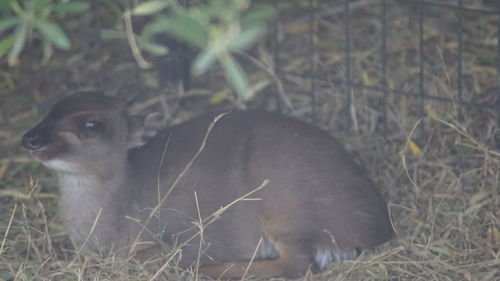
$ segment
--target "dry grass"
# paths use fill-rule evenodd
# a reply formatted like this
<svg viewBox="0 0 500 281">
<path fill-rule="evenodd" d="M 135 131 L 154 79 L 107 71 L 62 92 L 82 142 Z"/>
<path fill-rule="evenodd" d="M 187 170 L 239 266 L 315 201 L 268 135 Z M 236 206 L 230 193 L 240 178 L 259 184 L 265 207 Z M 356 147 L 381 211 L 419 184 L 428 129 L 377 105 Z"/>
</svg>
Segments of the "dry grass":
<svg viewBox="0 0 500 281">
<path fill-rule="evenodd" d="M 324 273 L 314 276 L 305 276 L 306 280 L 500 280 L 500 128 L 495 111 L 466 107 L 426 100 L 424 108 L 425 118 L 420 115 L 420 100 L 357 89 L 347 92 L 329 79 L 344 78 L 342 13 L 330 7 L 321 7 L 322 16 L 316 18 L 316 71 L 322 80 L 314 80 L 318 103 L 318 124 L 331 130 L 368 169 L 385 194 L 389 202 L 397 237 L 373 253 L 364 255 L 355 261 L 332 265 Z M 151 280 L 156 272 L 133 262 L 77 256 L 56 214 L 58 194 L 53 175 L 38 164 L 31 162 L 17 147 L 20 134 L 37 117 L 30 104 L 53 90 L 62 91 L 62 83 L 39 82 L 35 88 L 21 81 L 25 79 L 44 81 L 49 79 L 42 74 L 32 73 L 28 67 L 1 73 L 12 80 L 5 94 L 10 99 L 1 106 L 3 114 L 0 124 L 1 161 L 0 168 L 0 280 Z M 495 50 L 496 18 L 467 11 L 464 15 L 464 100 L 493 103 L 497 100 L 496 91 Z M 453 11 L 433 8 L 427 11 L 424 31 L 426 60 L 425 69 L 426 93 L 440 97 L 457 97 L 457 67 L 456 15 Z M 388 14 L 388 85 L 393 89 L 418 91 L 418 25 L 411 13 L 415 6 L 389 1 Z M 380 43 L 379 6 L 370 1 L 360 1 L 366 4 L 356 6 L 352 12 L 352 77 L 354 81 L 377 86 L 381 80 L 379 49 Z M 250 76 L 258 93 L 252 105 L 274 109 L 274 101 L 267 96 L 276 90 L 287 97 L 291 105 L 285 110 L 290 114 L 309 119 L 311 79 L 289 74 L 278 76 L 272 70 L 272 54 L 268 49 L 258 58 L 247 60 L 249 68 L 257 64 Z M 309 18 L 301 9 L 284 16 L 279 33 L 283 35 L 281 65 L 287 72 L 308 74 L 311 66 L 307 53 Z M 102 62 L 104 54 L 86 53 L 86 61 L 77 62 L 82 69 L 65 74 L 69 85 L 101 85 L 93 67 L 98 63 L 111 70 L 106 75 L 113 84 L 110 88 L 126 92 L 129 79 L 126 61 L 131 57 L 124 55 Z M 176 120 L 182 120 L 212 105 L 205 91 L 194 89 L 182 97 L 170 96 L 165 99 L 153 99 Z M 177 268 L 173 259 L 156 280 L 194 280 L 197 274 Z M 209 93 L 219 93 L 225 104 L 232 104 L 231 96 L 224 96 L 224 88 L 217 80 L 215 75 Z M 49 73 L 56 73 L 69 67 L 56 58 L 54 64 L 47 67 Z M 150 93 L 158 91 L 146 83 L 132 90 Z M 382 121 L 384 105 L 387 110 L 386 127 Z M 463 1 L 468 5 L 480 5 L 475 1 Z M 142 77 L 151 78 L 150 73 L 144 72 Z M 296 1 L 305 7 L 308 1 Z M 147 98 L 143 105 L 150 106 Z"/>
</svg>

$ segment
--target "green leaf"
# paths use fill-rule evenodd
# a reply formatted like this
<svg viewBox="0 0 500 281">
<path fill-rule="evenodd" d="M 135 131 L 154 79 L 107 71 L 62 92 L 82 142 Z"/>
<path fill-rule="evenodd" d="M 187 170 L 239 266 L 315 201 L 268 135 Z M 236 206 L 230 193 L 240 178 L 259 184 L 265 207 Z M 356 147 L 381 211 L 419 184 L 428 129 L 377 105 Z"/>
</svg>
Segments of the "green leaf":
<svg viewBox="0 0 500 281">
<path fill-rule="evenodd" d="M 265 29 L 264 25 L 259 24 L 255 24 L 242 32 L 235 38 L 229 43 L 228 48 L 232 51 L 240 51 L 251 46 L 256 40 L 264 34 L 265 30 Z"/>
<path fill-rule="evenodd" d="M 50 0 L 35 0 L 33 3 L 33 10 L 37 13 L 43 9 L 47 9 L 48 8 L 50 9 L 49 5 L 52 5 L 52 3 L 50 3 Z"/>
<path fill-rule="evenodd" d="M 0 33 L 15 25 L 19 22 L 17 17 L 9 17 L 2 20 L 0 20 Z"/>
<path fill-rule="evenodd" d="M 101 38 L 105 40 L 123 39 L 127 38 L 127 36 L 125 32 L 120 30 L 107 29 L 103 29 L 100 33 Z"/>
<path fill-rule="evenodd" d="M 221 63 L 228 78 L 231 83 L 235 89 L 238 95 L 245 100 L 249 97 L 249 86 L 247 78 L 245 73 L 239 64 L 228 54 L 221 57 Z"/>
<path fill-rule="evenodd" d="M 276 12 L 275 8 L 269 5 L 263 4 L 257 4 L 252 7 L 249 11 L 242 16 L 242 20 L 241 21 L 243 25 L 251 24 L 256 22 L 260 23 L 269 19 L 273 18 L 276 13 Z"/>
<path fill-rule="evenodd" d="M 14 39 L 13 36 L 8 36 L 0 41 L 0 57 L 3 57 L 11 48 L 13 44 Z"/>
<path fill-rule="evenodd" d="M 158 13 L 164 9 L 172 3 L 170 1 L 162 0 L 153 0 L 151 1 L 144 2 L 140 4 L 133 8 L 132 13 L 132 14 L 137 16 L 142 15 L 149 15 L 153 14 Z"/>
<path fill-rule="evenodd" d="M 195 75 L 199 75 L 205 72 L 211 65 L 215 63 L 216 59 L 215 55 L 209 48 L 205 48 L 197 57 L 193 63 L 192 72 Z"/>
<path fill-rule="evenodd" d="M 36 14 L 31 15 L 32 18 L 36 18 L 35 17 L 44 19 L 48 19 L 52 12 L 52 7 L 54 6 L 46 6 L 42 8 L 37 12 L 34 13 Z"/>
<path fill-rule="evenodd" d="M 168 17 L 162 14 L 161 14 L 152 19 L 149 23 L 145 24 L 141 32 L 141 38 L 146 39 L 144 40 L 149 40 L 154 36 L 160 33 L 164 33 L 166 32 L 165 25 L 169 24 L 168 21 L 169 21 Z"/>
<path fill-rule="evenodd" d="M 99 4 L 103 4 L 106 8 L 117 16 L 121 15 L 122 14 L 122 10 L 120 6 L 116 3 L 115 4 L 116 0 L 101 0 Z"/>
<path fill-rule="evenodd" d="M 13 0 L 0 0 L 0 10 L 2 10 L 6 11 L 10 10 L 10 2 Z"/>
<path fill-rule="evenodd" d="M 168 53 L 168 49 L 166 46 L 153 42 L 149 41 L 139 40 L 139 46 L 144 50 L 154 55 L 159 56 L 165 55 Z"/>
<path fill-rule="evenodd" d="M 44 38 L 50 42 L 55 46 L 61 49 L 67 50 L 70 46 L 70 42 L 66 35 L 61 28 L 57 25 L 39 18 L 35 19 L 34 27 L 41 33 Z"/>
<path fill-rule="evenodd" d="M 19 17 L 23 17 L 25 13 L 17 1 L 9 1 L 10 7 L 13 12 Z"/>
<path fill-rule="evenodd" d="M 207 44 L 208 36 L 208 27 L 200 24 L 199 22 L 192 18 L 187 14 L 180 14 L 178 15 L 172 16 L 164 19 L 163 22 L 164 28 L 164 32 L 168 33 L 173 36 L 180 40 L 192 45 L 199 47 L 203 47 Z"/>
<path fill-rule="evenodd" d="M 54 6 L 54 11 L 60 15 L 71 14 L 76 14 L 81 13 L 89 9 L 90 5 L 88 2 L 80 1 L 71 1 L 69 2 L 63 2 L 59 3 Z"/>
<path fill-rule="evenodd" d="M 209 16 L 209 17 L 220 18 L 225 15 L 225 14 L 234 12 L 233 10 L 229 9 L 228 4 L 232 4 L 230 3 L 226 3 L 222 1 L 218 0 L 210 0 L 212 1 L 208 1 L 208 5 L 202 6 L 200 7 L 200 11 L 205 14 Z"/>
<path fill-rule="evenodd" d="M 223 13 L 224 9 L 228 7 L 229 4 L 230 6 L 232 0 L 211 0 L 213 1 L 209 1 L 209 6 L 215 9 L 220 11 L 220 13 Z"/>
<path fill-rule="evenodd" d="M 22 22 L 21 24 L 17 26 L 16 30 L 13 36 L 13 43 L 8 56 L 8 64 L 11 66 L 15 64 L 18 59 L 18 58 L 24 47 L 30 25 L 26 22 Z"/>
</svg>

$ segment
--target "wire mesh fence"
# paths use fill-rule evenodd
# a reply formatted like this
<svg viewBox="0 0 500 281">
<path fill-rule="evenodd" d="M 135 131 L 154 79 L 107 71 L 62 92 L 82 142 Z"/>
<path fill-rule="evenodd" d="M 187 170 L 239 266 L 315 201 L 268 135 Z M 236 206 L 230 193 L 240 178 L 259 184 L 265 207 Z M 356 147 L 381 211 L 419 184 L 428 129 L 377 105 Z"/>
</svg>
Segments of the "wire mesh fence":
<svg viewBox="0 0 500 281">
<path fill-rule="evenodd" d="M 464 108 L 494 109 L 498 117 L 500 109 L 500 89 L 499 85 L 500 65 L 500 1 L 468 1 L 464 0 L 434 1 L 419 0 L 405 1 L 390 0 L 328 1 L 309 0 L 307 6 L 302 7 L 302 13 L 308 15 L 302 18 L 303 24 L 308 24 L 307 35 L 302 37 L 303 55 L 308 61 L 307 71 L 299 73 L 286 70 L 281 61 L 286 54 L 290 42 L 285 39 L 280 39 L 280 30 L 276 26 L 271 30 L 272 42 L 276 73 L 283 76 L 294 75 L 309 79 L 309 87 L 311 112 L 314 117 L 321 102 L 318 92 L 322 84 L 334 84 L 343 92 L 349 105 L 352 91 L 365 90 L 378 93 L 383 97 L 379 108 L 385 121 L 388 101 L 392 96 L 405 96 L 415 101 L 420 116 L 428 115 L 425 104 L 430 101 L 456 106 L 459 118 Z M 326 48 L 336 53 L 336 63 L 326 63 L 332 55 L 323 53 Z M 442 80 L 447 90 L 437 88 L 435 80 Z M 278 6 L 282 1 L 274 1 Z"/>
</svg>

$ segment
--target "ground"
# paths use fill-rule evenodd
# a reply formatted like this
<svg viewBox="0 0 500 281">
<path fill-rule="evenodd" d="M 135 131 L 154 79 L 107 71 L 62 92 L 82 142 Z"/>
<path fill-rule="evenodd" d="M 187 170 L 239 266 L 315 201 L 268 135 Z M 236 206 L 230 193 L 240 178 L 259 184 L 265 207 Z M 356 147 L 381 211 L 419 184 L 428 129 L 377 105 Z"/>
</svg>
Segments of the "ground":
<svg viewBox="0 0 500 281">
<path fill-rule="evenodd" d="M 360 163 L 365 166 L 388 200 L 396 234 L 395 238 L 372 253 L 363 255 L 356 260 L 332 265 L 324 272 L 308 279 L 325 280 L 500 280 L 500 153 L 499 112 L 493 108 L 465 106 L 460 104 L 398 95 L 398 91 L 419 93 L 419 20 L 415 14 L 416 5 L 390 0 L 387 9 L 387 85 L 393 92 L 354 88 L 349 90 L 334 82 L 345 78 L 345 39 L 342 8 L 317 2 L 318 11 L 314 24 L 315 37 L 309 37 L 310 24 L 306 1 L 296 1 L 301 8 L 291 10 L 279 17 L 281 24 L 269 29 L 268 37 L 248 52 L 255 60 L 240 57 L 258 94 L 246 106 L 277 110 L 313 122 L 329 131 L 340 140 Z M 31 160 L 18 144 L 22 135 L 48 109 L 51 100 L 68 91 L 90 87 L 106 90 L 110 94 L 139 98 L 135 108 L 139 113 L 159 108 L 168 116 L 168 123 L 176 123 L 202 112 L 218 108 L 242 107 L 225 83 L 222 72 L 216 68 L 207 76 L 195 78 L 190 88 L 180 94 L 179 88 L 159 89 L 156 69 L 141 70 L 134 60 L 125 41 L 101 41 L 97 28 L 76 30 L 77 25 L 94 27 L 108 24 L 98 8 L 94 14 L 74 18 L 69 32 L 73 46 L 68 52 L 56 51 L 47 64 L 41 65 L 41 53 L 35 37 L 23 52 L 18 66 L 8 67 L 5 61 L 0 61 L 0 262 L 0 280 L 152 280 L 155 272 L 144 270 L 139 264 L 77 256 L 56 214 L 58 196 L 57 183 L 53 173 Z M 498 16 L 467 11 L 463 16 L 462 100 L 494 105 L 498 98 L 496 66 L 496 37 Z M 453 9 L 427 8 L 423 34 L 425 94 L 443 98 L 458 98 L 458 70 L 457 15 Z M 380 54 L 381 42 L 380 5 L 371 1 L 359 1 L 360 5 L 353 5 L 351 17 L 351 80 L 370 86 L 381 85 L 382 73 Z M 195 273 L 178 269 L 173 261 L 159 276 L 159 280 L 193 280 Z M 476 1 L 463 1 L 467 5 L 490 9 L 486 0 L 480 7 Z M 275 73 L 269 57 L 274 58 L 283 71 Z M 310 107 L 313 90 L 317 106 L 315 116 Z M 273 47 L 279 37 L 279 52 Z M 311 43 L 316 51 L 311 53 Z"/>
</svg>

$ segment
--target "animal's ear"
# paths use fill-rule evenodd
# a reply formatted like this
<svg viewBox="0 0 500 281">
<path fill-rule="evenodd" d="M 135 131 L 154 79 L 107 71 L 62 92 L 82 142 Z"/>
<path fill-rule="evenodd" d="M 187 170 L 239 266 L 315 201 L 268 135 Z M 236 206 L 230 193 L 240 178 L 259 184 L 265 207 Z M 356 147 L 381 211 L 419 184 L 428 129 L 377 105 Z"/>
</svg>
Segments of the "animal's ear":
<svg viewBox="0 0 500 281">
<path fill-rule="evenodd" d="M 147 143 L 149 139 L 155 136 L 161 128 L 163 124 L 163 114 L 157 112 L 148 114 L 145 118 L 134 117 L 130 122 L 130 127 L 128 145 L 129 148 L 139 147 Z"/>
</svg>

